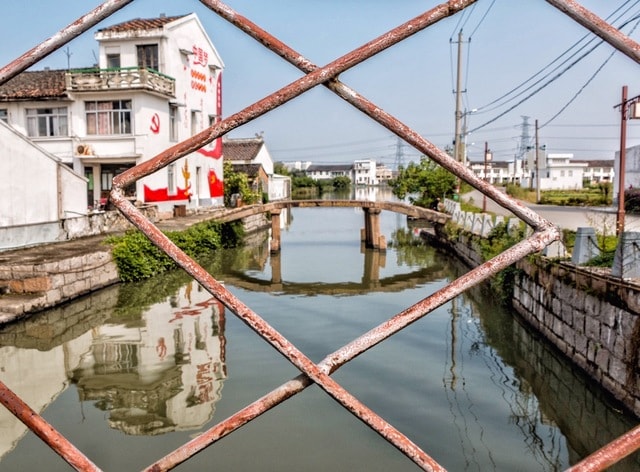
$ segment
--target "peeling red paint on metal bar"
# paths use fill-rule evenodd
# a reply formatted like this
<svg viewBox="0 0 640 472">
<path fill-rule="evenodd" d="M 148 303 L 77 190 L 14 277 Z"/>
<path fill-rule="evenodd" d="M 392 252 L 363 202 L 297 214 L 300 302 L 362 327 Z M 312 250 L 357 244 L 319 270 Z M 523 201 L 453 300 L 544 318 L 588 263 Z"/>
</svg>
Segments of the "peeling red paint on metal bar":
<svg viewBox="0 0 640 472">
<path fill-rule="evenodd" d="M 640 44 L 622 33 L 617 29 L 574 0 L 545 0 L 550 4 L 555 7 L 580 24 L 629 57 L 637 63 L 640 63 Z"/>
<path fill-rule="evenodd" d="M 418 465 L 425 470 L 444 470 L 434 460 L 403 434 L 352 395 L 324 372 L 276 330 L 229 291 L 198 264 L 181 250 L 165 235 L 127 200 L 120 189 L 114 189 L 111 193 L 112 202 L 119 208 L 121 212 L 157 246 L 251 328 L 302 372 L 349 411 L 364 422 Z"/>
<path fill-rule="evenodd" d="M 70 465 L 77 470 L 82 471 L 99 471 L 101 470 L 80 451 L 30 407 L 0 380 L 0 402 L 15 416 L 22 422 Z"/>
<path fill-rule="evenodd" d="M 567 472 L 593 472 L 602 471 L 607 469 L 634 452 L 640 448 L 640 426 L 636 427 L 587 457 L 567 470 Z"/>
<path fill-rule="evenodd" d="M 550 224 L 535 212 L 479 177 L 471 170 L 457 161 L 407 126 L 337 79 L 333 79 L 323 84 L 343 99 L 435 161 L 480 191 L 536 229 L 548 228 Z M 217 0 L 199 0 L 205 5 L 278 55 L 306 73 L 317 71 L 319 67 L 251 21 Z M 451 8 L 452 1 L 446 4 L 442 4 L 396 28 L 382 37 L 389 35 L 393 37 L 397 31 L 410 31 L 414 34 L 441 18 L 443 14 L 449 15 L 458 11 L 459 3 L 455 8 Z"/>
<path fill-rule="evenodd" d="M 103 3 L 91 11 L 46 40 L 25 53 L 7 65 L 0 69 L 0 85 L 22 72 L 39 61 L 89 29 L 133 1 L 134 0 L 108 0 Z"/>
<path fill-rule="evenodd" d="M 111 198 L 120 211 L 153 242 L 261 336 L 295 365 L 303 373 L 247 407 L 173 453 L 184 461 L 203 448 L 237 428 L 303 389 L 314 382 L 356 416 L 366 423 L 425 470 L 445 470 L 405 436 L 379 417 L 328 376 L 339 367 L 473 286 L 490 277 L 509 265 L 527 255 L 540 250 L 560 236 L 558 230 L 534 212 L 496 190 L 424 138 L 338 80 L 339 74 L 438 21 L 466 8 L 478 0 L 450 0 L 407 22 L 321 68 L 316 66 L 290 48 L 216 0 L 200 0 L 207 6 L 304 71 L 305 76 L 217 124 L 167 150 L 115 179 Z M 268 112 L 320 84 L 324 84 L 348 102 L 456 175 L 469 183 L 536 229 L 535 234 L 491 260 L 472 270 L 447 286 L 407 309 L 315 364 L 173 244 L 129 202 L 123 197 L 122 188 L 208 143 L 247 122 Z M 134 0 L 108 0 L 89 13 L 21 56 L 0 70 L 0 85 L 16 75 Z M 77 470 L 100 470 L 63 437 L 0 382 L 0 401 Z M 640 46 L 574 1 L 568 0 L 546 0 L 636 61 L 640 63 Z M 640 429 L 636 428 L 586 459 L 571 470 L 600 470 L 639 448 Z M 151 470 L 164 470 L 177 464 L 163 460 L 151 466 Z"/>
<path fill-rule="evenodd" d="M 317 366 L 328 374 L 333 373 L 343 365 L 411 324 L 462 293 L 467 289 L 485 280 L 521 258 L 546 246 L 556 236 L 551 232 L 538 234 L 518 244 L 491 260 L 475 268 L 445 287 L 394 316 L 326 357 Z M 165 470 L 175 467 L 189 458 L 287 399 L 303 390 L 313 382 L 307 377 L 303 375 L 290 380 L 213 427 L 188 443 L 172 452 L 146 470 Z"/>
</svg>

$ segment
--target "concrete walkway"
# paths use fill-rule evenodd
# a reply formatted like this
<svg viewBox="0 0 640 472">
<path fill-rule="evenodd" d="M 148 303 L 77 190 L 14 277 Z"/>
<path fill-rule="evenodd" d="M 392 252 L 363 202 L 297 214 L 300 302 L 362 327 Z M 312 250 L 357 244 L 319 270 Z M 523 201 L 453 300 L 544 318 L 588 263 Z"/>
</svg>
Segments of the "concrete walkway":
<svg viewBox="0 0 640 472">
<path fill-rule="evenodd" d="M 616 226 L 616 210 L 611 207 L 579 207 L 544 205 L 522 202 L 525 205 L 535 211 L 543 217 L 562 229 L 575 230 L 579 227 L 592 227 L 599 233 L 614 234 Z M 482 208 L 484 196 L 480 191 L 474 190 L 461 196 L 462 201 L 467 202 L 471 201 L 474 206 Z M 625 231 L 640 231 L 640 216 L 627 214 L 625 218 Z M 487 198 L 487 211 L 495 214 L 512 217 L 512 213 L 500 206 L 491 199 Z"/>
</svg>

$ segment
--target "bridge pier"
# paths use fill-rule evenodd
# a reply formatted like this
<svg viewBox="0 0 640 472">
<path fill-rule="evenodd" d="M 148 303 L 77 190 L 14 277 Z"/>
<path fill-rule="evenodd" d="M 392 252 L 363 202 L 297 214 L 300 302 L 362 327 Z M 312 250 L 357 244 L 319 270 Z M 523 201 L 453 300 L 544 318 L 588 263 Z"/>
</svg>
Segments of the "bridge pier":
<svg viewBox="0 0 640 472">
<path fill-rule="evenodd" d="M 281 231 L 280 227 L 281 221 L 280 214 L 281 216 L 281 209 L 271 209 L 271 232 L 270 253 L 276 253 L 280 252 L 281 248 Z"/>
<path fill-rule="evenodd" d="M 365 243 L 365 247 L 380 250 L 386 250 L 387 245 L 385 238 L 381 233 L 380 228 L 380 216 L 381 210 L 377 208 L 371 208 L 363 207 L 364 215 L 364 227 L 361 231 L 361 240 Z"/>
</svg>

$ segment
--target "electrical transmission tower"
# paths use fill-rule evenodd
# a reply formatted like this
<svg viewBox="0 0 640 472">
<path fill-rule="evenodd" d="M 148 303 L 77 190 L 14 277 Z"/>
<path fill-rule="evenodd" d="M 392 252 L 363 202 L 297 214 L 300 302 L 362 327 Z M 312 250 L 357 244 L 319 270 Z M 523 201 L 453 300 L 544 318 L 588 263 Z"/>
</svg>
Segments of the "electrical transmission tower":
<svg viewBox="0 0 640 472">
<path fill-rule="evenodd" d="M 522 129 L 520 139 L 516 156 L 516 160 L 521 160 L 525 158 L 526 153 L 531 147 L 531 137 L 529 134 L 529 129 L 530 125 L 528 121 L 530 117 L 526 116 L 521 116 L 523 120 L 521 127 Z"/>
<path fill-rule="evenodd" d="M 396 151 L 394 169 L 395 170 L 397 171 L 400 167 L 404 168 L 404 144 L 401 138 L 397 137 Z"/>
</svg>

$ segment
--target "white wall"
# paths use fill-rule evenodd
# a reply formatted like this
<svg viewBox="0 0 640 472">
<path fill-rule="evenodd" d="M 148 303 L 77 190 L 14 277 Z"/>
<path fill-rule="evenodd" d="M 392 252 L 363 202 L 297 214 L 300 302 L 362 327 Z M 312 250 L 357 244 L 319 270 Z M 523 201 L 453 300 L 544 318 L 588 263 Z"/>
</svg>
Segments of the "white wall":
<svg viewBox="0 0 640 472">
<path fill-rule="evenodd" d="M 0 138 L 2 154 L 0 161 L 0 175 L 6 176 L 0 180 L 0 191 L 2 195 L 0 202 L 0 250 L 56 241 L 60 238 L 62 233 L 59 220 L 86 214 L 86 180 L 39 147 L 30 142 L 27 138 L 4 123 L 0 121 Z"/>
</svg>

